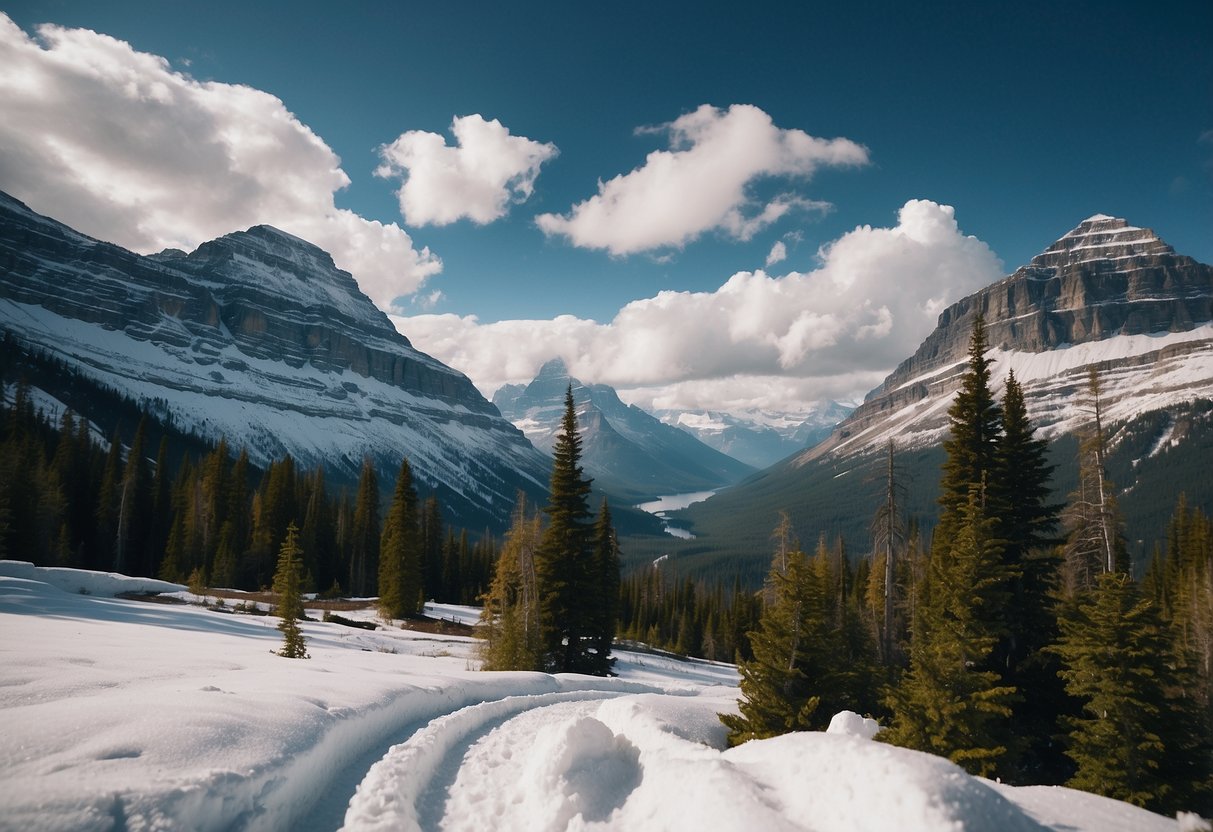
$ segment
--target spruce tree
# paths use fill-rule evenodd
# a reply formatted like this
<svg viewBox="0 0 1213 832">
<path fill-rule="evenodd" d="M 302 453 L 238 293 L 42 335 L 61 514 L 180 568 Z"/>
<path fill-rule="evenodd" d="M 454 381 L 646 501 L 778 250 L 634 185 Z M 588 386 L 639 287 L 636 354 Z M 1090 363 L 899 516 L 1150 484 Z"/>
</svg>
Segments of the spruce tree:
<svg viewBox="0 0 1213 832">
<path fill-rule="evenodd" d="M 999 673 L 989 668 L 989 660 L 1005 630 L 1002 624 L 1009 596 L 1008 587 L 1013 574 L 1002 560 L 1001 543 L 995 536 L 996 522 L 984 514 L 979 493 L 971 493 L 953 540 L 935 540 L 941 551 L 933 552 L 928 566 L 928 590 L 914 617 L 909 670 L 898 688 L 891 692 L 889 704 L 894 713 L 892 726 L 879 736 L 886 741 L 946 757 L 972 773 L 990 777 L 1004 763 L 1008 751 L 1006 721 L 1015 700 L 1015 689 L 1002 683 Z"/>
<path fill-rule="evenodd" d="M 380 538 L 379 509 L 379 492 L 377 478 L 373 464 L 369 457 L 363 461 L 352 524 L 349 587 L 353 596 L 366 597 L 373 593 L 375 580 L 377 576 Z"/>
<path fill-rule="evenodd" d="M 1002 540 L 1004 564 L 1015 573 L 1010 584 L 1010 601 L 1007 606 L 1006 632 L 996 649 L 991 664 L 1000 671 L 1004 684 L 1017 688 L 1020 695 L 1013 709 L 1009 731 L 1020 759 L 1012 776 L 1016 782 L 1061 782 L 1068 765 L 1054 741 L 1059 713 L 1070 709 L 1058 672 L 1058 658 L 1044 649 L 1056 639 L 1057 627 L 1052 592 L 1058 567 L 1056 528 L 1060 507 L 1052 503 L 1049 482 L 1053 468 L 1047 461 L 1047 443 L 1037 436 L 1027 413 L 1023 391 L 1012 371 L 1007 376 L 1002 407 L 1002 431 L 996 446 L 996 475 L 989 481 L 997 511 L 997 536 Z"/>
<path fill-rule="evenodd" d="M 549 503 L 544 510 L 550 519 L 537 554 L 536 562 L 540 591 L 540 623 L 545 668 L 555 672 L 602 673 L 599 663 L 590 651 L 593 634 L 590 628 L 588 611 L 594 603 L 596 588 L 591 580 L 592 558 L 592 530 L 587 502 L 591 480 L 584 477 L 580 461 L 582 446 L 577 424 L 571 384 L 567 391 L 561 429 L 554 447 Z"/>
<path fill-rule="evenodd" d="M 1183 733 L 1191 733 L 1193 727 L 1167 695 L 1178 687 L 1168 659 L 1167 640 L 1156 609 L 1149 599 L 1141 597 L 1128 574 L 1107 571 L 1096 577 L 1094 586 L 1065 608 L 1060 623 L 1062 636 L 1055 649 L 1063 661 L 1062 673 L 1068 692 L 1082 702 L 1082 716 L 1068 718 L 1070 742 L 1066 752 L 1078 766 L 1070 786 L 1147 807 L 1174 810 L 1170 797 L 1179 784 L 1173 778 L 1172 764 L 1190 757 L 1181 746 Z"/>
<path fill-rule="evenodd" d="M 298 623 L 303 616 L 303 606 L 300 591 L 301 552 L 298 545 L 297 529 L 294 523 L 290 523 L 287 530 L 286 537 L 280 549 L 272 588 L 279 598 L 278 613 L 281 619 L 277 628 L 283 633 L 284 643 L 279 655 L 289 658 L 310 658 L 306 649 L 306 642 Z"/>
<path fill-rule="evenodd" d="M 992 487 L 997 469 L 996 457 L 1001 426 L 1001 410 L 994 398 L 990 385 L 990 361 L 985 356 L 988 346 L 985 334 L 984 317 L 979 313 L 974 320 L 968 351 L 968 367 L 956 396 L 948 411 L 949 433 L 943 444 L 946 455 L 940 486 L 939 502 L 941 509 L 939 527 L 947 539 L 965 514 L 972 494 L 977 494 L 983 512 L 994 513 L 986 504 L 995 494 Z"/>
<path fill-rule="evenodd" d="M 598 675 L 608 675 L 615 661 L 610 654 L 619 619 L 620 573 L 620 550 L 608 503 L 604 497 L 595 523 L 593 558 L 591 565 L 592 581 L 591 591 L 592 617 L 589 623 L 592 672 Z M 695 638 L 688 652 L 699 648 L 699 638 Z"/>
<path fill-rule="evenodd" d="M 408 617 L 420 611 L 422 599 L 421 546 L 418 518 L 418 497 L 412 483 L 412 474 L 408 461 L 404 458 L 396 482 L 393 499 L 383 526 L 380 547 L 378 580 L 379 590 L 379 611 L 387 619 Z"/>
</svg>

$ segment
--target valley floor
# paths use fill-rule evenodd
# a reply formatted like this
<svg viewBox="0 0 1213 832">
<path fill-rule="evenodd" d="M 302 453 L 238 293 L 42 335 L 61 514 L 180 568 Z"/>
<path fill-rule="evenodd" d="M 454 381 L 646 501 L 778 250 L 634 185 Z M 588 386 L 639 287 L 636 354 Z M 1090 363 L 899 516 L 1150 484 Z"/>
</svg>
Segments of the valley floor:
<svg viewBox="0 0 1213 832">
<path fill-rule="evenodd" d="M 154 604 L 112 596 L 142 590 L 189 597 L 181 586 L 0 560 L 0 830 L 282 829 L 503 830 L 621 829 L 784 830 L 1062 830 L 1082 832 L 1174 831 L 1177 821 L 1065 788 L 1013 788 L 972 777 L 940 758 L 872 742 L 859 718 L 837 718 L 831 732 L 794 734 L 726 750 L 718 712 L 736 709 L 737 671 L 730 666 L 620 650 L 617 678 L 477 671 L 473 639 L 388 628 L 369 631 L 319 621 L 303 623 L 311 660 L 287 660 L 272 653 L 281 644 L 276 618 L 232 614 L 184 604 Z M 475 609 L 431 606 L 430 615 L 474 621 Z M 373 618 L 370 609 L 347 617 Z"/>
</svg>

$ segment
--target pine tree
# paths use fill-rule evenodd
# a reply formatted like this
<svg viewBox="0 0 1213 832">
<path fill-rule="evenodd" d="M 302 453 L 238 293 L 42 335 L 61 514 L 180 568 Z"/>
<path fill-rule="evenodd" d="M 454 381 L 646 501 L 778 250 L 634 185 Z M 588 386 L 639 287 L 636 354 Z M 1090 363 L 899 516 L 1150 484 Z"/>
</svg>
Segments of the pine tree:
<svg viewBox="0 0 1213 832">
<path fill-rule="evenodd" d="M 892 727 L 879 736 L 886 741 L 946 757 L 975 774 L 990 776 L 1004 763 L 1008 751 L 1005 725 L 1015 699 L 1015 688 L 1002 684 L 998 673 L 989 668 L 989 660 L 1003 632 L 1011 570 L 1002 562 L 1001 541 L 994 537 L 996 522 L 984 514 L 979 493 L 973 492 L 951 541 L 935 540 L 942 552 L 933 552 L 928 567 L 928 591 L 915 616 L 909 670 L 898 689 L 891 692 L 889 704 L 894 714 Z"/>
<path fill-rule="evenodd" d="M 444 530 L 440 506 L 436 497 L 430 496 L 425 502 L 422 514 L 422 539 L 424 595 L 427 599 L 438 599 L 443 593 L 443 550 Z"/>
<path fill-rule="evenodd" d="M 906 531 L 898 507 L 899 499 L 904 495 L 904 488 L 897 481 L 894 459 L 894 445 L 891 438 L 887 446 L 887 459 L 884 498 L 872 523 L 873 541 L 873 576 L 870 582 L 872 590 L 879 593 L 880 599 L 878 638 L 880 658 L 884 665 L 893 665 L 899 661 L 900 657 L 897 651 L 897 629 L 896 608 L 898 604 L 897 588 L 898 554 L 904 550 L 906 542 Z M 879 564 L 879 576 L 876 568 Z"/>
<path fill-rule="evenodd" d="M 484 670 L 541 670 L 544 665 L 540 635 L 536 555 L 542 536 L 542 523 L 539 514 L 528 515 L 525 496 L 520 492 L 509 531 L 497 563 L 493 580 L 485 596 L 481 619 L 484 625 L 485 637 L 480 653 Z"/>
<path fill-rule="evenodd" d="M 1019 759 L 1016 782 L 1061 782 L 1068 767 L 1053 739 L 1058 730 L 1057 716 L 1070 707 L 1059 676 L 1057 657 L 1044 649 L 1056 639 L 1058 625 L 1051 595 L 1059 563 L 1056 553 L 1056 529 L 1060 507 L 1050 502 L 1049 482 L 1053 468 L 1047 461 L 1047 443 L 1037 436 L 1027 413 L 1022 387 L 1012 372 L 1007 375 L 1002 410 L 1002 431 L 996 447 L 997 474 L 989 481 L 997 511 L 997 535 L 1003 542 L 1003 563 L 1015 573 L 1010 585 L 1011 600 L 1007 606 L 1006 633 L 995 650 L 991 665 L 999 670 L 1004 684 L 1018 689 L 1020 696 L 1013 709 L 1009 732 Z"/>
<path fill-rule="evenodd" d="M 947 539 L 952 537 L 952 530 L 966 512 L 971 494 L 978 493 L 982 510 L 988 513 L 995 513 L 985 504 L 994 494 L 990 487 L 997 471 L 996 457 L 1001 426 L 1001 410 L 994 398 L 990 385 L 990 361 L 984 356 L 988 348 L 983 316 L 979 314 L 974 319 L 968 352 L 968 367 L 959 390 L 948 412 L 949 434 L 943 445 L 946 455 L 940 486 L 940 515 L 939 528 Z"/>
<path fill-rule="evenodd" d="M 581 438 L 578 432 L 571 384 L 566 392 L 565 411 L 553 452 L 554 460 L 551 478 L 549 503 L 544 510 L 550 519 L 535 559 L 540 590 L 540 619 L 545 669 L 557 672 L 602 672 L 590 650 L 592 637 L 587 614 L 598 588 L 591 582 L 592 530 L 587 502 L 591 480 L 584 477 L 580 463 Z"/>
<path fill-rule="evenodd" d="M 397 479 L 393 497 L 381 536 L 378 580 L 380 614 L 388 619 L 405 617 L 419 612 L 422 600 L 421 545 L 418 518 L 418 497 L 412 483 L 412 475 L 408 461 L 404 458 Z"/>
<path fill-rule="evenodd" d="M 350 555 L 350 592 L 357 597 L 366 597 L 374 592 L 374 580 L 377 575 L 380 538 L 379 513 L 379 492 L 377 478 L 373 464 L 368 457 L 363 461 L 352 524 Z"/>
<path fill-rule="evenodd" d="M 782 571 L 772 567 L 770 585 L 775 598 L 763 609 L 757 630 L 748 634 L 754 658 L 739 664 L 741 696 L 738 703 L 740 714 L 722 714 L 720 718 L 729 730 L 728 743 L 736 746 L 751 739 L 763 739 L 794 731 L 811 730 L 824 727 L 822 714 L 818 713 L 821 700 L 819 679 L 815 679 L 811 652 L 821 634 L 825 591 L 816 581 L 805 554 L 793 549 L 780 558 Z M 833 713 L 824 716 L 828 720 Z"/>
<path fill-rule="evenodd" d="M 1167 660 L 1166 638 L 1154 604 L 1139 594 L 1127 573 L 1106 571 L 1095 578 L 1095 586 L 1066 607 L 1060 622 L 1062 636 L 1055 649 L 1065 663 L 1061 672 L 1069 692 L 1082 702 L 1082 716 L 1067 720 L 1071 729 L 1068 754 L 1078 766 L 1070 786 L 1150 808 L 1170 808 L 1170 797 L 1177 785 L 1168 766 L 1173 757 L 1185 758 L 1177 732 L 1190 732 L 1192 726 L 1176 709 L 1166 692 L 1178 686 Z"/>
<path fill-rule="evenodd" d="M 620 550 L 608 503 L 604 497 L 594 528 L 594 546 L 591 566 L 592 594 L 590 599 L 592 616 L 589 623 L 590 647 L 592 654 L 592 672 L 598 675 L 608 675 L 615 661 L 610 654 L 619 619 L 620 575 Z M 697 635 L 688 650 L 690 652 L 698 648 L 700 639 Z"/>
<path fill-rule="evenodd" d="M 287 530 L 286 537 L 280 549 L 273 584 L 274 591 L 279 597 L 278 614 L 281 618 L 278 628 L 283 634 L 284 644 L 278 655 L 289 658 L 310 658 L 306 649 L 306 642 L 298 623 L 303 616 L 303 607 L 300 589 L 301 552 L 298 545 L 296 525 L 290 523 Z"/>
</svg>

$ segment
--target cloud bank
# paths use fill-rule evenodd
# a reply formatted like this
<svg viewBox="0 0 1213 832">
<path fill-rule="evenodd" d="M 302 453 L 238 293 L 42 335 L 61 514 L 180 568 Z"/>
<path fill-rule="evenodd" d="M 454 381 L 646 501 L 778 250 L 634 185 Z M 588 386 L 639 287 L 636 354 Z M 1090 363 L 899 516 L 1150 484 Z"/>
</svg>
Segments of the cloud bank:
<svg viewBox="0 0 1213 832">
<path fill-rule="evenodd" d="M 425 315 L 393 319 L 416 346 L 468 374 L 489 395 L 502 384 L 529 381 L 546 360 L 559 355 L 582 381 L 613 384 L 634 402 L 692 409 L 740 410 L 753 407 L 791 413 L 803 410 L 807 402 L 833 398 L 858 398 L 881 381 L 933 329 L 939 312 L 948 304 L 999 278 L 1003 266 L 985 243 L 960 231 L 952 207 L 915 199 L 900 208 L 897 224 L 890 228 L 857 227 L 819 251 L 816 270 L 773 277 L 762 271 L 738 272 L 713 292 L 666 292 L 627 304 L 608 324 L 566 316 L 551 320 L 480 323 L 475 316 Z"/>
<path fill-rule="evenodd" d="M 164 58 L 134 50 L 128 43 L 88 30 L 42 25 L 33 39 L 5 15 L 0 18 L 0 186 L 38 210 L 89 234 L 147 254 L 170 246 L 187 250 L 223 234 L 266 222 L 330 251 L 338 266 L 353 273 L 366 295 L 386 310 L 398 296 L 412 293 L 443 266 L 426 247 L 418 251 L 400 226 L 373 221 L 335 206 L 334 194 L 350 183 L 335 153 L 274 96 L 247 86 L 198 81 L 172 69 Z"/>
<path fill-rule="evenodd" d="M 440 134 L 422 131 L 407 131 L 391 143 L 380 148 L 382 163 L 375 174 L 385 178 L 400 176 L 405 178 L 397 194 L 402 214 L 407 225 L 446 225 L 465 218 L 482 225 L 503 217 L 512 202 L 521 202 L 530 197 L 540 166 L 558 153 L 556 146 L 513 135 L 496 118 L 488 122 L 479 114 L 453 118 L 451 129 L 457 146 L 448 146 Z"/>
<path fill-rule="evenodd" d="M 606 250 L 617 256 L 671 247 L 680 247 L 707 232 L 718 231 L 739 240 L 747 240 L 793 210 L 828 210 L 830 204 L 784 193 L 764 203 L 756 201 L 748 192 L 753 182 L 766 177 L 789 177 L 807 180 L 821 166 L 858 166 L 868 163 L 867 149 L 845 138 L 822 140 L 799 130 L 778 128 L 767 113 L 751 105 L 732 105 L 726 110 L 704 105 L 670 123 L 644 131 L 668 134 L 670 149 L 651 152 L 642 166 L 600 184 L 597 194 L 573 206 L 566 215 L 544 213 L 535 219 L 544 234 L 566 237 L 574 246 Z"/>
</svg>

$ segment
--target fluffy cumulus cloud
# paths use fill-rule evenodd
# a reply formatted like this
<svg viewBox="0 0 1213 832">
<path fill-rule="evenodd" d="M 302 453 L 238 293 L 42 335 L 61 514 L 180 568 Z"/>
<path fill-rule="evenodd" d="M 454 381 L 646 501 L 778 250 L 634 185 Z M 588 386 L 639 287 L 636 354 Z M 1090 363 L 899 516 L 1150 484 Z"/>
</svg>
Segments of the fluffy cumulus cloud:
<svg viewBox="0 0 1213 832">
<path fill-rule="evenodd" d="M 266 222 L 314 243 L 332 253 L 338 266 L 353 273 L 364 291 L 384 309 L 441 270 L 441 261 L 427 249 L 416 250 L 408 234 L 397 225 L 375 222 L 335 206 L 334 194 L 350 182 L 334 152 L 274 96 L 246 86 L 199 81 L 172 69 L 164 58 L 136 51 L 125 42 L 87 30 L 41 25 L 34 40 L 4 14 L 0 18 L 0 186 L 36 209 L 89 234 L 144 253 L 171 247 L 190 249 L 210 238 Z"/>
<path fill-rule="evenodd" d="M 818 399 L 861 397 L 916 348 L 935 325 L 938 313 L 948 304 L 1000 277 L 1002 265 L 985 243 L 960 231 L 950 206 L 917 200 L 905 203 L 893 228 L 858 227 L 820 250 L 815 270 L 774 276 L 761 271 L 736 273 L 714 292 L 666 292 L 627 304 L 608 324 L 565 316 L 552 320 L 481 323 L 474 317 L 426 315 L 395 319 L 398 327 L 420 348 L 463 370 L 488 394 L 504 383 L 529 381 L 545 360 L 561 355 L 576 375 L 586 381 L 610 383 L 623 391 L 630 400 L 659 406 L 736 410 L 754 407 L 791 413 Z"/>
<path fill-rule="evenodd" d="M 423 131 L 408 131 L 380 149 L 382 163 L 375 173 L 382 177 L 403 176 L 404 180 L 397 194 L 405 222 L 410 225 L 446 225 L 465 218 L 483 225 L 505 216 L 512 202 L 521 202 L 530 197 L 541 165 L 558 154 L 557 146 L 514 135 L 496 119 L 488 121 L 478 114 L 454 118 L 450 129 L 457 146 L 449 146 L 442 135 Z"/>
<path fill-rule="evenodd" d="M 819 139 L 800 130 L 778 128 L 767 113 L 752 105 L 734 105 L 725 110 L 705 105 L 668 124 L 648 131 L 668 134 L 670 149 L 651 152 L 642 166 L 600 184 L 596 195 L 573 206 L 566 215 L 542 214 L 535 221 L 546 234 L 566 237 L 575 246 L 606 250 L 617 256 L 683 245 L 705 233 L 717 231 L 745 241 L 793 210 L 828 210 L 829 204 L 786 193 L 762 203 L 751 197 L 750 185 L 765 177 L 808 179 L 821 166 L 859 166 L 868 162 L 867 149 L 847 139 Z"/>
<path fill-rule="evenodd" d="M 785 243 L 781 240 L 774 243 L 766 259 L 765 264 L 768 268 L 786 260 L 787 256 L 787 248 Z"/>
</svg>

